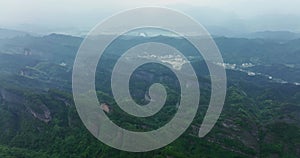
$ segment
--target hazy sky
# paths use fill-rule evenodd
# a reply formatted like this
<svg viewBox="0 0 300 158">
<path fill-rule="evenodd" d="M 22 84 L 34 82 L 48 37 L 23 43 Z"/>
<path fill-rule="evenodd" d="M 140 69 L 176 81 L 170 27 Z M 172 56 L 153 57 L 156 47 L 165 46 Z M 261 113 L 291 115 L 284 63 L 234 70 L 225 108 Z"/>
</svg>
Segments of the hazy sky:
<svg viewBox="0 0 300 158">
<path fill-rule="evenodd" d="M 88 30 L 104 18 L 116 12 L 127 9 L 144 6 L 162 6 L 180 10 L 197 19 L 199 22 L 212 29 L 223 28 L 229 30 L 254 31 L 267 30 L 287 30 L 300 32 L 300 0 L 0 0 L 0 27 L 42 32 L 46 30 L 50 31 L 81 30 Z"/>
</svg>

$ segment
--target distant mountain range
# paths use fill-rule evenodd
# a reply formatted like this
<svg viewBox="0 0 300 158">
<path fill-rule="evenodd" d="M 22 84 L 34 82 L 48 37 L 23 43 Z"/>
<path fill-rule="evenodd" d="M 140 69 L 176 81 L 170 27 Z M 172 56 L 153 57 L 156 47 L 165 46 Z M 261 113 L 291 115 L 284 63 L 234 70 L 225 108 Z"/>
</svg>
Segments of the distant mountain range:
<svg viewBox="0 0 300 158">
<path fill-rule="evenodd" d="M 217 37 L 223 37 L 238 38 L 259 39 L 263 39 L 281 41 L 286 41 L 291 40 L 300 39 L 300 33 L 293 32 L 289 31 L 261 31 L 246 33 L 238 33 L 225 28 L 212 26 L 208 28 L 208 30 L 212 36 Z M 17 36 L 32 35 L 36 36 L 40 36 L 43 34 L 23 31 L 22 31 L 0 28 L 0 39 L 7 38 L 12 38 Z M 83 37 L 89 32 L 87 31 L 83 31 L 86 33 L 81 32 L 80 34 L 76 33 L 72 34 L 72 30 L 67 33 L 59 33 L 62 34 L 71 35 L 76 36 Z M 149 36 L 153 36 L 158 35 L 161 33 L 153 31 L 147 30 Z M 142 34 L 129 34 L 133 36 L 138 36 Z M 164 32 L 162 34 L 167 36 L 169 35 L 164 33 L 166 32 Z"/>
<path fill-rule="evenodd" d="M 21 31 L 6 29 L 4 29 L 0 28 L 0 39 L 11 38 L 18 36 L 22 36 L 29 35 L 29 33 Z"/>
<path fill-rule="evenodd" d="M 250 34 L 241 35 L 241 37 L 253 39 L 257 38 L 273 40 L 284 41 L 288 40 L 292 40 L 299 39 L 300 37 L 300 33 L 296 33 L 288 31 L 258 31 L 260 32 L 248 33 Z"/>
</svg>

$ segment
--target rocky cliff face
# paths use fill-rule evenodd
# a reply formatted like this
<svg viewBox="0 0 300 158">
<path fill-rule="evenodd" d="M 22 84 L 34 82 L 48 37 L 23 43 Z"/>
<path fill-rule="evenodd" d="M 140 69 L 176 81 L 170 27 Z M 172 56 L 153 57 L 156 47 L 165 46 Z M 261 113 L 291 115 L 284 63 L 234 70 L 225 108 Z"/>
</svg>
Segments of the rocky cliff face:
<svg viewBox="0 0 300 158">
<path fill-rule="evenodd" d="M 22 104 L 22 103 L 24 100 L 25 99 L 21 96 L 10 91 L 0 87 L 0 102 L 4 103 L 5 102 L 17 104 Z"/>
<path fill-rule="evenodd" d="M 35 112 L 32 108 L 28 107 L 27 108 L 30 113 L 37 119 L 46 123 L 50 122 L 52 120 L 51 113 L 47 106 L 43 104 L 42 104 L 38 106 L 40 107 L 39 108 L 43 111 L 41 113 L 37 112 Z"/>
<path fill-rule="evenodd" d="M 47 106 L 45 104 L 35 105 L 35 109 L 34 109 L 28 105 L 32 104 L 29 102 L 31 101 L 27 99 L 19 92 L 13 92 L 12 90 L 8 90 L 4 88 L 0 88 L 0 104 L 4 106 L 7 106 L 7 109 L 11 109 L 11 111 L 17 115 L 18 115 L 19 112 L 22 112 L 29 113 L 35 118 L 46 123 L 50 122 L 52 118 L 51 115 L 51 113 Z M 14 108 L 14 107 L 18 107 L 19 108 Z"/>
</svg>

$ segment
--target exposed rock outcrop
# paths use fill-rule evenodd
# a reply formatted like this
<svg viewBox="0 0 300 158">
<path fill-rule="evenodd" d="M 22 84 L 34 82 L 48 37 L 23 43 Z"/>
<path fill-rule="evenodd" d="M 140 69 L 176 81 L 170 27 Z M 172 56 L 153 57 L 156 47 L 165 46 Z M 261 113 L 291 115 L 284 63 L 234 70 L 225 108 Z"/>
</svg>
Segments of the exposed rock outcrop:
<svg viewBox="0 0 300 158">
<path fill-rule="evenodd" d="M 38 107 L 44 112 L 42 113 L 38 113 L 33 110 L 29 107 L 27 107 L 28 110 L 33 116 L 41 121 L 45 122 L 46 123 L 50 122 L 52 119 L 50 110 L 48 109 L 46 105 L 42 104 Z"/>
</svg>

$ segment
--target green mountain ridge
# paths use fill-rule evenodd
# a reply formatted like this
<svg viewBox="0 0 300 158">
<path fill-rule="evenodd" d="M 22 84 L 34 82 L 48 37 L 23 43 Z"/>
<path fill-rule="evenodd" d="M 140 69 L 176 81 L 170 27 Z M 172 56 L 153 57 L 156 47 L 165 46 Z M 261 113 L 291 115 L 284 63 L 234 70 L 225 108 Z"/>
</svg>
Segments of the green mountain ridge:
<svg viewBox="0 0 300 158">
<path fill-rule="evenodd" d="M 180 138 L 167 146 L 150 152 L 142 153 L 133 153 L 116 150 L 100 142 L 89 133 L 82 123 L 78 115 L 72 98 L 71 85 L 72 66 L 78 48 L 82 40 L 81 38 L 55 34 L 43 37 L 25 36 L 0 41 L 0 149 L 0 157 L 137 157 L 171 157 L 175 158 L 198 157 L 300 157 L 300 87 L 291 83 L 283 84 L 273 82 L 269 79 L 261 76 L 250 76 L 244 72 L 227 69 L 228 87 L 226 101 L 220 118 L 211 132 L 203 138 L 198 138 L 197 133 L 207 109 L 207 105 L 210 98 L 210 78 L 205 64 L 200 57 L 193 58 L 193 63 L 199 79 L 201 89 L 201 98 L 198 112 L 192 124 Z M 171 72 L 154 65 L 143 66 L 132 76 L 131 92 L 134 99 L 138 102 L 144 103 L 147 87 L 156 81 L 160 81 L 167 87 L 168 99 L 163 109 L 155 117 L 147 119 L 130 117 L 121 110 L 113 99 L 110 88 L 110 75 L 115 61 L 127 47 L 144 41 L 164 41 L 186 52 L 186 56 L 193 56 L 194 50 L 190 49 L 179 40 L 168 37 L 155 37 L 148 39 L 132 39 L 124 42 L 122 38 L 114 44 L 118 47 L 111 47 L 104 55 L 102 61 L 98 66 L 105 69 L 97 69 L 96 82 L 97 95 L 100 101 L 107 103 L 112 111 L 106 115 L 116 123 L 126 129 L 141 131 L 145 131 L 157 128 L 168 122 L 176 111 L 176 99 L 178 95 L 176 80 Z M 299 58 L 300 46 L 297 40 L 288 41 L 284 44 L 273 41 L 257 39 L 235 39 L 222 37 L 215 40 L 226 62 L 240 64 L 250 62 L 257 66 L 251 67 L 251 70 L 261 72 L 287 72 L 277 64 L 290 64 L 294 65 L 286 75 L 296 81 L 299 77 Z M 275 58 L 280 54 L 281 58 Z M 149 78 L 145 82 L 143 78 Z"/>
</svg>

